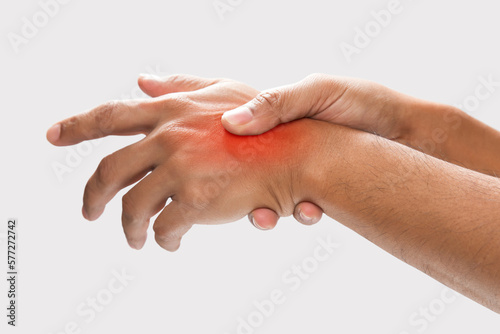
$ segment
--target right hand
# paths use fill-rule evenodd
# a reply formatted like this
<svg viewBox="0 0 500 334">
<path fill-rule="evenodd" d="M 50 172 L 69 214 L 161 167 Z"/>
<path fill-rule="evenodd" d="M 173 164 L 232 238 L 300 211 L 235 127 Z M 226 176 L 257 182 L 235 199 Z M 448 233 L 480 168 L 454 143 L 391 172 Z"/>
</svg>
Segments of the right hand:
<svg viewBox="0 0 500 334">
<path fill-rule="evenodd" d="M 244 105 L 224 113 L 222 117 L 223 126 L 231 133 L 239 135 L 255 135 L 263 133 L 282 123 L 286 123 L 301 118 L 311 118 L 341 125 L 377 134 L 388 139 L 398 139 L 404 137 L 411 103 L 415 99 L 376 83 L 360 79 L 338 77 L 321 74 L 313 74 L 297 83 L 263 91 L 250 101 Z"/>
<path fill-rule="evenodd" d="M 410 116 L 411 107 L 418 100 L 392 90 L 379 84 L 365 80 L 330 76 L 322 74 L 314 74 L 297 83 L 272 89 L 262 92 L 249 102 L 235 109 L 225 112 L 222 117 L 222 124 L 229 132 L 239 135 L 256 135 L 261 134 L 273 128 L 279 124 L 306 117 L 338 124 L 376 134 L 405 144 L 410 142 Z M 322 210 L 310 201 L 297 204 L 294 215 L 297 220 L 308 225 L 316 223 L 322 217 Z M 276 225 L 278 216 L 264 209 L 256 209 L 249 217 L 256 226 L 265 229 L 271 229 Z"/>
</svg>

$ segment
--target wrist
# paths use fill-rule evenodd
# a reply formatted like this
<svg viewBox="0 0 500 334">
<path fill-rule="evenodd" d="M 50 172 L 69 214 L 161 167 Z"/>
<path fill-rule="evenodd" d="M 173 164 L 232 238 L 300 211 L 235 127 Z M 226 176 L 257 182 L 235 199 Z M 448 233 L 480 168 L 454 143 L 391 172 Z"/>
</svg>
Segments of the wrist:
<svg viewBox="0 0 500 334">
<path fill-rule="evenodd" d="M 320 206 L 331 189 L 331 184 L 340 184 L 345 173 L 345 168 L 346 156 L 352 153 L 350 149 L 351 147 L 350 132 L 361 132 L 342 126 L 321 121 L 307 120 L 309 124 L 309 134 L 306 145 L 302 146 L 306 149 L 301 156 L 300 169 L 293 184 L 293 197 L 295 204 L 307 201 L 314 203 Z M 371 134 L 363 133 L 367 135 L 372 136 Z"/>
<path fill-rule="evenodd" d="M 252 168 L 257 171 L 262 182 L 262 191 L 255 191 L 259 198 L 253 199 L 259 204 L 253 208 L 267 207 L 273 210 L 280 216 L 288 216 L 292 214 L 296 205 L 304 200 L 310 189 L 307 183 L 311 174 L 311 167 L 320 161 L 319 156 L 325 152 L 322 145 L 328 133 L 321 130 L 330 124 L 324 122 L 306 118 L 279 125 L 266 133 L 255 136 L 238 136 L 230 135 L 232 139 L 250 141 L 246 146 L 239 145 L 237 159 L 252 164 Z"/>
</svg>

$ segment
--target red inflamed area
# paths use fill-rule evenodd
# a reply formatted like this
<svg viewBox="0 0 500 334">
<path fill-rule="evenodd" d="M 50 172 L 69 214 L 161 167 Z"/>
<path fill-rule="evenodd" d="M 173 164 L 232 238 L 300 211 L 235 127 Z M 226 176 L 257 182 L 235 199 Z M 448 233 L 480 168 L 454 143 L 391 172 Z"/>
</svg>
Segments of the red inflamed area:
<svg viewBox="0 0 500 334">
<path fill-rule="evenodd" d="M 296 154 L 296 147 L 293 147 L 301 133 L 296 133 L 297 129 L 297 125 L 292 123 L 279 125 L 265 134 L 250 136 L 241 136 L 235 135 L 222 128 L 223 144 L 227 152 L 240 161 L 246 162 L 269 163 L 282 161 Z"/>
<path fill-rule="evenodd" d="M 185 147 L 184 151 L 190 159 L 190 163 L 197 165 L 200 160 L 211 163 L 221 168 L 228 163 L 240 162 L 252 164 L 254 168 L 265 167 L 271 164 L 278 164 L 282 166 L 290 166 L 302 159 L 305 154 L 311 154 L 308 143 L 315 134 L 310 132 L 312 122 L 318 121 L 307 119 L 303 119 L 280 125 L 260 135 L 244 136 L 235 135 L 227 131 L 220 121 L 220 114 L 210 115 L 210 117 L 191 119 L 177 127 L 173 133 L 176 142 Z"/>
</svg>

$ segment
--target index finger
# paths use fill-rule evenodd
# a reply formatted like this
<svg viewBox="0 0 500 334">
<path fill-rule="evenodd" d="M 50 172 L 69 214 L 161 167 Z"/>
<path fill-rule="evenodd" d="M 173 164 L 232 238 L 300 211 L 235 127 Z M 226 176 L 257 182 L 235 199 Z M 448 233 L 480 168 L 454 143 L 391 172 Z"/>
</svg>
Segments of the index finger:
<svg viewBox="0 0 500 334">
<path fill-rule="evenodd" d="M 112 101 L 101 105 L 85 113 L 73 116 L 57 123 L 50 128 L 47 132 L 47 138 L 50 143 L 57 146 L 62 146 L 73 145 L 86 140 L 101 138 L 110 135 L 131 135 L 150 132 L 157 122 L 158 114 L 149 105 L 148 100 L 131 100 L 127 101 Z"/>
</svg>

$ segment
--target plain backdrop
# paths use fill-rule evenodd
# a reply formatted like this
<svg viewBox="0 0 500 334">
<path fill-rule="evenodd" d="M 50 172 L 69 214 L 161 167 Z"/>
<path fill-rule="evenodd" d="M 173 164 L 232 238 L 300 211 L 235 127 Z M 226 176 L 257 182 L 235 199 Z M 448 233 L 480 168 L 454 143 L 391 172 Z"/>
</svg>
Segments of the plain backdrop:
<svg viewBox="0 0 500 334">
<path fill-rule="evenodd" d="M 388 8 L 389 0 L 286 1 L 224 0 L 214 3 L 227 10 L 220 16 L 212 0 L 178 1 L 121 1 L 73 0 L 52 10 L 52 16 L 40 14 L 44 7 L 37 1 L 0 1 L 1 180 L 0 191 L 0 260 L 5 261 L 5 230 L 8 217 L 19 219 L 19 293 L 18 328 L 7 326 L 4 306 L 1 317 L 0 333 L 181 333 L 234 334 L 243 321 L 255 324 L 238 330 L 242 333 L 499 333 L 500 316 L 464 297 L 447 291 L 440 283 L 400 261 L 328 217 L 312 228 L 299 225 L 290 217 L 282 219 L 275 231 L 260 232 L 245 220 L 220 226 L 195 226 L 184 239 L 180 251 L 171 254 L 158 247 L 151 236 L 142 252 L 128 248 L 120 224 L 122 190 L 98 221 L 90 223 L 81 218 L 81 198 L 86 181 L 104 156 L 140 138 L 113 137 L 71 150 L 51 146 L 45 139 L 45 131 L 56 121 L 87 110 L 109 100 L 140 96 L 136 82 L 139 72 L 159 74 L 186 73 L 207 77 L 229 77 L 263 89 L 297 81 L 313 72 L 368 78 L 414 96 L 451 104 L 472 103 L 481 77 L 500 80 L 500 61 L 498 3 L 486 0 L 468 1 L 400 0 L 401 11 L 377 30 L 373 13 Z M 500 87 L 468 110 L 472 115 L 500 130 Z M 357 32 L 369 26 L 372 40 L 348 61 L 339 47 L 344 43 L 353 44 Z M 333 240 L 340 245 L 326 260 L 315 264 L 312 256 L 320 238 Z M 23 26 L 35 19 L 40 27 L 16 49 L 11 42 L 13 34 L 22 35 Z M 309 266 L 309 277 L 300 279 L 300 288 L 296 290 L 283 277 L 292 277 L 292 265 Z M 123 270 L 132 277 L 118 293 L 108 285 L 120 286 L 112 277 Z M 271 307 L 262 300 L 269 299 L 272 291 L 282 291 L 284 302 Z M 66 164 L 69 158 L 71 171 L 58 178 L 53 167 Z M 6 305 L 7 280 L 0 280 L 1 305 Z M 94 297 L 99 303 L 93 318 L 88 303 Z M 259 311 L 258 304 L 267 305 L 265 311 Z M 70 160 L 76 151 L 81 159 Z"/>
</svg>

